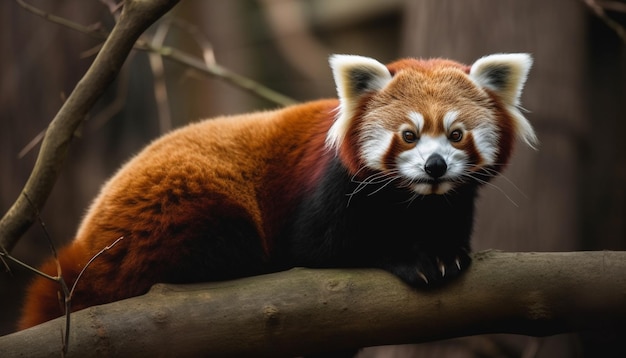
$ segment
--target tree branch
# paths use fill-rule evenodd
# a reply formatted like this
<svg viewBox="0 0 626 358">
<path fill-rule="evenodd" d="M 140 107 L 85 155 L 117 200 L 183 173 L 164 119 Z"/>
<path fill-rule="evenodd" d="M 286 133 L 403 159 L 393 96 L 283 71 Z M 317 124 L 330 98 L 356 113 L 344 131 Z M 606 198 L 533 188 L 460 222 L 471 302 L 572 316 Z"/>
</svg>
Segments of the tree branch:
<svg viewBox="0 0 626 358">
<path fill-rule="evenodd" d="M 114 79 L 136 41 L 146 28 L 174 6 L 179 0 L 126 0 L 121 16 L 88 71 L 79 82 L 48 127 L 34 168 L 24 188 L 13 205 L 0 221 L 0 249 L 10 251 L 17 242 L 19 238 L 33 223 L 36 211 L 42 208 L 50 193 L 62 166 L 70 143 L 74 133 L 95 102 Z M 25 193 L 31 198 L 34 206 L 30 205 L 26 199 Z"/>
<path fill-rule="evenodd" d="M 192 285 L 157 285 L 146 295 L 73 313 L 72 345 L 69 352 L 73 356 L 142 356 L 165 355 L 188 356 L 291 356 L 325 350 L 388 344 L 413 343 L 487 333 L 512 333 L 539 336 L 583 330 L 626 328 L 626 252 L 526 253 L 490 252 L 474 254 L 474 263 L 466 274 L 445 288 L 425 291 L 413 291 L 387 272 L 371 269 L 346 270 L 332 269 L 320 270 L 300 269 L 232 281 Z M 50 357 L 59 353 L 61 345 L 58 333 L 62 318 L 0 338 L 0 356 Z"/>
<path fill-rule="evenodd" d="M 135 50 L 145 51 L 156 54 L 206 75 L 219 79 L 238 87 L 248 92 L 273 103 L 283 106 L 291 105 L 297 103 L 297 101 L 246 77 L 233 72 L 227 68 L 222 66 L 215 62 L 209 61 L 205 58 L 204 61 L 194 56 L 175 48 L 164 46 L 155 46 L 146 40 L 138 39 L 135 45 Z M 97 26 L 85 26 L 55 15 L 49 14 L 37 8 L 27 4 L 22 0 L 15 0 L 25 9 L 49 21 L 98 39 L 107 39 L 108 33 Z M 204 52 L 206 52 L 206 43 L 203 41 L 198 42 L 198 36 L 192 34 Z M 180 28 L 186 26 L 188 31 L 191 27 L 178 23 Z"/>
<path fill-rule="evenodd" d="M 594 14 L 604 22 L 608 27 L 612 29 L 625 45 L 626 43 L 626 29 L 618 22 L 614 20 L 605 13 L 605 8 L 610 9 L 616 11 L 622 11 L 622 12 L 626 10 L 624 4 L 612 2 L 604 1 L 599 2 L 594 0 L 583 0 L 584 2 Z"/>
</svg>

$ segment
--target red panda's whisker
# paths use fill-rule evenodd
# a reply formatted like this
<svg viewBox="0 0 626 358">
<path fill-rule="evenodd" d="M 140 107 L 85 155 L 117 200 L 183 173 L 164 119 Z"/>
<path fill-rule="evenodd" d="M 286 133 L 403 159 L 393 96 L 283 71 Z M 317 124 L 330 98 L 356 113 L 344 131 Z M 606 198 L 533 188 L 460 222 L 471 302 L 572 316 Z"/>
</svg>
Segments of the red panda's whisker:
<svg viewBox="0 0 626 358">
<path fill-rule="evenodd" d="M 422 195 L 416 192 L 413 192 L 413 195 L 405 202 L 409 203 L 407 205 L 407 207 L 410 207 L 411 205 L 418 197 L 422 199 L 424 198 L 424 195 Z"/>
<path fill-rule="evenodd" d="M 519 207 L 519 204 L 510 197 L 503 189 L 496 185 L 487 181 L 483 180 L 476 176 L 476 173 L 468 172 L 467 172 L 462 174 L 462 175 L 470 178 L 476 181 L 481 184 L 488 186 L 495 189 L 508 199 L 515 207 Z"/>
<path fill-rule="evenodd" d="M 358 182 L 357 179 L 356 179 L 360 172 L 364 170 L 367 170 L 367 167 L 365 166 L 361 166 L 352 176 L 350 179 L 353 182 Z"/>
<path fill-rule="evenodd" d="M 353 180 L 352 181 L 359 184 L 352 193 L 347 195 L 354 195 L 363 190 L 366 186 L 384 183 L 381 187 L 377 189 L 374 193 L 378 191 L 388 185 L 392 181 L 398 178 L 397 171 L 389 171 L 391 172 L 386 172 L 374 174 L 368 177 L 361 181 Z M 367 195 L 372 195 L 371 193 Z"/>
<path fill-rule="evenodd" d="M 372 192 L 367 195 L 370 196 L 371 196 L 375 194 L 390 184 L 390 183 L 399 178 L 397 175 L 386 180 L 386 182 L 378 188 Z"/>
<path fill-rule="evenodd" d="M 497 171 L 497 170 L 490 168 L 483 168 L 482 170 L 491 175 L 494 176 L 498 175 L 500 177 L 508 183 L 520 194 L 526 199 L 528 199 L 528 195 L 521 190 L 511 179 Z"/>
<path fill-rule="evenodd" d="M 380 190 L 386 186 L 394 180 L 398 178 L 397 174 L 397 170 L 392 170 L 392 171 L 376 173 L 362 180 L 356 180 L 355 176 L 351 177 L 351 181 L 358 184 L 356 188 L 350 193 L 346 194 L 349 198 L 348 199 L 347 206 L 349 206 L 351 201 L 352 197 L 357 194 L 370 185 L 374 185 L 383 183 L 383 185 L 372 193 L 367 196 L 372 195 Z"/>
</svg>

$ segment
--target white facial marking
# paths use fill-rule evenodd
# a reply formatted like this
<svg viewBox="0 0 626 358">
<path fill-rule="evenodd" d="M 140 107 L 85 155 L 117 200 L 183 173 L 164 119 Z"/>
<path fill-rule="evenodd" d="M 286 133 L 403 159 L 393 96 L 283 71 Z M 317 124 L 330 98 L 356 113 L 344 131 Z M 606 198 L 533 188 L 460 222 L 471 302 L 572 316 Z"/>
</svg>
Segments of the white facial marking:
<svg viewBox="0 0 626 358">
<path fill-rule="evenodd" d="M 363 132 L 362 143 L 366 144 L 362 146 L 362 152 L 361 154 L 367 166 L 373 169 L 380 170 L 384 170 L 387 166 L 382 161 L 393 139 L 393 133 L 381 127 L 371 127 Z"/>
<path fill-rule="evenodd" d="M 419 156 L 424 158 L 424 161 L 428 159 L 431 155 L 436 153 L 445 156 L 444 149 L 448 144 L 447 138 L 442 135 L 434 137 L 427 135 L 421 136 L 419 141 L 414 149 L 417 150 Z"/>
<path fill-rule="evenodd" d="M 458 116 L 458 112 L 453 110 L 448 112 L 444 115 L 443 119 L 444 131 L 449 132 L 453 124 L 456 120 Z"/>
<path fill-rule="evenodd" d="M 414 148 L 403 152 L 398 157 L 398 169 L 403 177 L 407 178 L 413 182 L 412 189 L 419 194 L 442 194 L 452 189 L 454 185 L 452 181 L 461 176 L 467 164 L 467 156 L 464 151 L 454 148 L 448 140 L 446 136 L 440 135 L 435 137 L 428 135 L 422 135 Z M 424 168 L 426 161 L 434 154 L 441 155 L 445 160 L 447 167 L 446 173 L 438 179 L 436 185 L 434 185 L 434 179 L 427 174 Z"/>
<path fill-rule="evenodd" d="M 472 132 L 474 143 L 478 152 L 481 156 L 484 162 L 483 165 L 495 164 L 496 156 L 497 156 L 498 142 L 499 138 L 495 129 L 492 125 L 486 124 L 475 128 Z"/>
<path fill-rule="evenodd" d="M 415 125 L 418 130 L 418 132 L 422 130 L 424 126 L 424 116 L 421 114 L 417 112 L 409 112 L 408 117 Z"/>
<path fill-rule="evenodd" d="M 484 123 L 471 130 L 475 145 L 478 152 L 485 163 L 483 164 L 493 164 L 497 155 L 498 141 L 497 128 L 491 124 L 489 119 L 485 118 L 482 122 Z M 457 128 L 465 130 L 466 128 L 462 124 L 457 122 L 459 112 L 454 110 L 446 113 L 443 119 L 444 128 L 447 133 Z"/>
<path fill-rule="evenodd" d="M 459 115 L 458 111 L 453 110 L 446 113 L 443 118 L 443 124 L 446 134 L 434 136 L 420 133 L 419 138 L 414 148 L 400 153 L 397 159 L 397 166 L 399 171 L 403 177 L 411 181 L 411 187 L 416 193 L 424 195 L 435 194 L 444 194 L 454 188 L 456 179 L 462 177 L 467 165 L 468 156 L 464 151 L 456 148 L 451 144 L 447 137 L 447 133 L 460 124 L 456 123 Z M 433 154 L 441 155 L 445 160 L 447 167 L 446 173 L 438 179 L 434 179 L 427 174 L 424 167 L 426 162 Z M 415 125 L 419 131 L 423 129 L 425 119 L 423 115 L 417 112 L 409 112 L 408 117 Z"/>
<path fill-rule="evenodd" d="M 463 181 L 472 169 L 474 165 L 469 163 L 469 156 L 463 148 L 457 148 L 458 144 L 451 142 L 448 136 L 450 132 L 456 129 L 462 129 L 466 134 L 470 133 L 481 159 L 480 166 L 494 164 L 498 154 L 498 138 L 497 129 L 490 118 L 479 121 L 480 125 L 476 127 L 467 127 L 461 120 L 459 111 L 451 110 L 444 115 L 442 119 L 444 133 L 436 135 L 422 133 L 426 118 L 419 112 L 409 112 L 407 116 L 417 129 L 418 133 L 418 138 L 413 147 L 399 153 L 395 159 L 396 163 L 384 163 L 383 159 L 388 158 L 388 151 L 392 142 L 397 138 L 397 134 L 382 125 L 376 124 L 367 126 L 364 130 L 361 137 L 362 157 L 366 166 L 372 169 L 383 171 L 395 166 L 397 173 L 414 192 L 421 195 L 440 195 L 445 194 L 452 190 Z M 434 154 L 440 155 L 444 159 L 446 166 L 445 174 L 434 178 L 426 172 L 425 167 L 427 160 Z"/>
</svg>

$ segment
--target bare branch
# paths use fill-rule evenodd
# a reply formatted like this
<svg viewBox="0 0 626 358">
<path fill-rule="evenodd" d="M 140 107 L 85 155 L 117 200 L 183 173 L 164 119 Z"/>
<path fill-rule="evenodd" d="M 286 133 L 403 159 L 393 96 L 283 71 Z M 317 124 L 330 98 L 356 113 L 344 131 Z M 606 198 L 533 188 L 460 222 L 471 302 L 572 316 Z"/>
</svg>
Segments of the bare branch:
<svg viewBox="0 0 626 358">
<path fill-rule="evenodd" d="M 99 24 L 89 26 L 85 26 L 69 20 L 62 17 L 51 14 L 44 11 L 36 7 L 29 4 L 22 0 L 15 0 L 19 5 L 26 10 L 49 21 L 63 26 L 85 34 L 95 38 L 101 39 L 105 39 L 109 35 L 105 30 L 101 28 Z"/>
<path fill-rule="evenodd" d="M 271 102 L 283 106 L 291 105 L 297 102 L 293 99 L 270 89 L 257 82 L 233 72 L 223 67 L 211 60 L 213 57 L 209 46 L 208 51 L 204 41 L 199 42 L 202 47 L 204 61 L 183 51 L 169 47 L 161 46 L 154 46 L 150 40 L 138 40 L 135 49 L 158 54 L 163 57 L 198 71 L 204 74 L 223 80 Z M 24 8 L 50 21 L 99 39 L 105 39 L 108 34 L 103 30 L 98 27 L 92 26 L 84 26 L 71 21 L 48 13 L 26 4 L 21 0 L 15 0 L 25 4 Z M 198 39 L 197 34 L 192 33 L 197 42 Z"/>
<path fill-rule="evenodd" d="M 170 47 L 154 47 L 145 42 L 138 41 L 138 49 L 155 52 L 166 58 L 179 63 L 203 73 L 226 81 L 238 87 L 269 101 L 280 105 L 285 106 L 297 103 L 296 101 L 284 95 L 270 89 L 257 82 L 236 73 L 216 63 L 209 64 L 197 58 L 182 51 L 174 49 Z"/>
<path fill-rule="evenodd" d="M 87 262 L 78 275 L 70 290 L 62 275 L 60 263 L 57 258 L 56 251 L 51 243 L 57 268 L 57 276 L 52 276 L 25 263 L 9 254 L 8 252 L 0 250 L 0 260 L 8 267 L 5 259 L 13 262 L 41 276 L 58 284 L 63 294 L 63 304 L 65 312 L 65 325 L 64 334 L 62 338 L 63 345 L 62 350 L 63 355 L 66 355 L 69 347 L 71 327 L 71 319 L 72 311 L 71 307 L 73 295 L 77 284 L 84 273 L 93 262 L 94 261 L 105 252 L 111 249 L 120 241 L 125 238 L 122 236 L 115 240 L 112 244 L 108 245 L 97 253 Z"/>
<path fill-rule="evenodd" d="M 8 252 L 4 251 L 0 251 L 0 257 L 4 263 L 6 259 L 7 260 L 11 261 L 27 269 L 32 272 L 45 278 L 53 281 L 57 281 L 57 277 L 53 276 L 51 276 L 20 260 L 10 255 Z"/>
<path fill-rule="evenodd" d="M 207 37 L 197 26 L 190 23 L 186 21 L 182 21 L 171 17 L 168 21 L 178 28 L 184 31 L 191 36 L 196 43 L 199 47 L 202 52 L 202 56 L 207 66 L 215 65 L 216 61 L 215 56 L 212 44 Z"/>
<path fill-rule="evenodd" d="M 612 2 L 598 2 L 594 0 L 583 0 L 587 6 L 591 9 L 594 14 L 598 17 L 610 28 L 618 35 L 624 44 L 626 44 L 626 29 L 622 26 L 616 21 L 609 17 L 606 13 L 603 6 L 608 6 L 614 8 L 615 4 Z M 623 11 L 626 9 L 625 7 L 621 7 L 618 11 Z"/>
<path fill-rule="evenodd" d="M 18 158 L 22 158 L 25 156 L 39 144 L 43 138 L 46 130 L 44 129 L 39 132 L 29 143 L 24 146 L 22 150 L 18 153 Z"/>
<path fill-rule="evenodd" d="M 200 47 L 204 62 L 186 53 L 179 50 L 163 46 L 163 39 L 158 39 L 159 31 L 153 40 L 139 40 L 135 49 L 147 51 L 151 54 L 150 60 L 156 78 L 158 79 L 159 67 L 163 67 L 161 57 L 168 58 L 201 73 L 226 81 L 264 99 L 282 106 L 286 106 L 297 102 L 293 99 L 272 90 L 254 81 L 230 71 L 216 63 L 211 45 L 195 26 L 174 19 L 170 19 L 157 29 L 160 30 L 166 29 L 171 22 L 191 35 Z M 22 0 L 16 0 L 23 8 L 51 22 L 74 30 L 98 39 L 106 39 L 109 34 L 99 24 L 88 26 L 81 25 L 72 21 L 46 12 L 26 3 Z M 157 82 L 155 86 L 159 117 L 164 113 L 169 113 L 166 102 L 159 98 L 167 97 L 165 86 Z M 118 96 L 113 104 L 102 115 L 98 115 L 97 128 L 114 114 L 118 112 L 120 107 L 124 102 L 122 96 Z M 38 134 L 18 153 L 20 158 L 24 156 L 40 143 L 45 133 L 44 129 Z M 101 0 L 113 15 L 118 18 L 118 11 L 122 3 L 118 4 L 111 0 Z M 171 119 L 159 118 L 161 132 L 165 132 L 170 127 Z M 100 44 L 82 53 L 80 57 L 87 57 L 101 50 L 102 45 Z M 165 31 L 161 31 L 161 35 L 165 35 Z"/>
<path fill-rule="evenodd" d="M 10 252 L 20 237 L 33 223 L 36 213 L 28 204 L 23 194 L 27 194 L 32 200 L 35 208 L 42 208 L 50 193 L 58 175 L 75 131 L 82 122 L 90 109 L 106 88 L 114 79 L 137 39 L 145 29 L 176 4 L 178 0 L 159 0 L 149 1 L 127 0 L 119 20 L 90 68 L 79 82 L 48 127 L 34 168 L 22 192 L 13 205 L 0 221 L 0 246 Z"/>
<path fill-rule="evenodd" d="M 160 133 L 166 133 L 171 129 L 172 123 L 169 102 L 165 77 L 165 72 L 163 58 L 158 54 L 151 52 L 148 57 L 154 80 L 154 95 L 157 108 L 157 115 L 159 119 L 159 125 Z M 156 47 L 162 46 L 164 42 L 170 27 L 169 22 L 166 21 L 159 24 L 152 39 L 151 44 Z"/>
<path fill-rule="evenodd" d="M 92 263 L 92 262 L 105 252 L 109 250 L 115 246 L 118 242 L 124 239 L 124 236 L 120 236 L 122 237 L 117 238 L 114 242 L 109 245 L 108 245 L 102 249 L 97 253 L 87 262 L 78 275 L 72 286 L 72 287 L 69 293 L 70 293 L 70 297 L 72 296 L 75 290 L 77 284 L 84 273 L 87 269 Z"/>
<path fill-rule="evenodd" d="M 598 5 L 607 10 L 609 10 L 618 12 L 622 12 L 626 13 L 626 3 L 625 3 L 618 1 L 595 1 Z"/>
<path fill-rule="evenodd" d="M 114 16 L 116 20 L 118 19 L 120 14 L 120 11 L 123 7 L 124 0 L 123 2 L 123 0 L 118 3 L 114 0 L 100 0 L 108 9 L 110 13 Z"/>
</svg>

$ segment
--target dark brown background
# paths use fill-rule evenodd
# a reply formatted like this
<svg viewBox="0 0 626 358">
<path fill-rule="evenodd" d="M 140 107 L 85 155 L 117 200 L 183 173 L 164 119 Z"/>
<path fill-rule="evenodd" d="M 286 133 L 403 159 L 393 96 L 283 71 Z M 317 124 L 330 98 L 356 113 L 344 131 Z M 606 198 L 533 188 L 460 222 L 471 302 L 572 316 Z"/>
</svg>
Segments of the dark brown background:
<svg viewBox="0 0 626 358">
<path fill-rule="evenodd" d="M 446 57 L 469 63 L 486 54 L 501 52 L 529 52 L 536 58 L 522 100 L 541 142 L 538 152 L 520 145 L 506 175 L 482 190 L 473 248 L 518 251 L 622 250 L 626 248 L 626 117 L 626 49 L 614 32 L 588 10 L 583 1 L 563 0 L 464 0 L 392 0 L 318 0 L 212 1 L 186 0 L 169 14 L 196 26 L 212 45 L 215 57 L 220 64 L 301 101 L 335 95 L 327 58 L 330 53 L 362 54 L 386 62 L 402 56 L 425 57 Z M 82 214 L 100 186 L 126 159 L 164 131 L 204 117 L 269 108 L 276 106 L 227 84 L 165 61 L 170 121 L 159 124 L 152 72 L 147 54 L 138 51 L 131 56 L 122 75 L 99 102 L 72 147 L 66 166 L 41 216 L 58 246 L 70 240 Z M 88 53 L 100 42 L 27 13 L 12 0 L 0 3 L 0 211 L 5 212 L 18 195 L 33 166 L 38 146 L 21 158 L 18 153 L 45 128 L 94 57 Z M 514 356 L 567 357 L 600 354 L 602 349 L 620 347 L 618 332 L 600 334 L 571 334 L 539 339 L 500 335 L 466 338 L 430 344 L 366 350 L 362 356 Z M 101 2 L 80 0 L 56 1 L 32 0 L 34 6 L 86 25 L 99 22 L 109 29 L 114 21 Z M 12 274 L 0 273 L 0 334 L 10 333 L 29 274 L 15 268 Z M 12 252 L 19 258 L 36 265 L 49 253 L 40 226 L 34 226 Z M 201 55 L 198 45 L 185 30 L 172 29 L 165 44 Z M 104 115 L 117 100 L 122 109 L 112 116 Z M 622 14 L 610 12 L 611 16 L 625 24 Z"/>
</svg>

